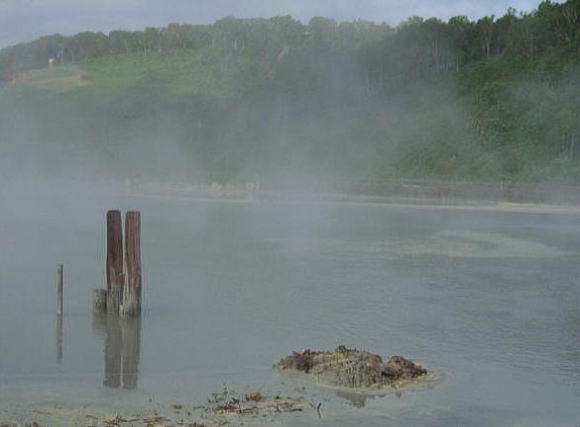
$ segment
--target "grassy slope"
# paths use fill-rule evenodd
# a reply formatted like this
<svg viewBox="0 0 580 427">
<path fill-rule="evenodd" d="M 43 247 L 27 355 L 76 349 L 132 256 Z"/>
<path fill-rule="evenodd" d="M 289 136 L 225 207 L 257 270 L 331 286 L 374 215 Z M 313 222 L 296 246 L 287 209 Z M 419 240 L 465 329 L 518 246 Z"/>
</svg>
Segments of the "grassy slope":
<svg viewBox="0 0 580 427">
<path fill-rule="evenodd" d="M 180 95 L 195 94 L 216 97 L 230 96 L 238 91 L 235 76 L 226 72 L 217 52 L 194 51 L 184 50 L 169 53 L 144 55 L 130 55 L 103 57 L 84 65 L 88 80 L 105 89 L 123 89 L 135 87 L 153 85 L 164 88 L 169 94 Z"/>
<path fill-rule="evenodd" d="M 86 74 L 82 68 L 76 65 L 67 64 L 38 70 L 29 71 L 22 74 L 13 82 L 9 86 L 25 86 L 57 92 L 67 92 L 74 89 L 84 87 L 90 84 L 86 77 Z"/>
<path fill-rule="evenodd" d="M 8 87 L 25 87 L 43 89 L 53 92 L 66 92 L 93 85 L 93 89 L 118 91 L 138 87 L 156 86 L 162 88 L 175 95 L 186 95 L 191 94 L 215 97 L 232 96 L 239 92 L 240 88 L 238 83 L 239 67 L 235 74 L 228 71 L 218 53 L 210 52 L 184 50 L 169 53 L 144 55 L 124 55 L 103 57 L 86 63 L 76 64 L 56 65 L 52 67 L 24 73 Z"/>
</svg>

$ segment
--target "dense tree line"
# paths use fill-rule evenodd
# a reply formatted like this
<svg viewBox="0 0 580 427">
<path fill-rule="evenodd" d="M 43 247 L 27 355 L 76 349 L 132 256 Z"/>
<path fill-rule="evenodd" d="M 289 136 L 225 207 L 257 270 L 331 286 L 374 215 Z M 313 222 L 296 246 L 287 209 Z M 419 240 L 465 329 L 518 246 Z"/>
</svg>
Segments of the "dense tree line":
<svg viewBox="0 0 580 427">
<path fill-rule="evenodd" d="M 3 49 L 0 53 L 0 78 L 6 81 L 23 71 L 46 67 L 50 59 L 64 63 L 73 63 L 87 61 L 105 56 L 138 53 L 146 56 L 152 54 L 178 50 L 190 50 L 211 48 L 225 52 L 244 51 L 247 56 L 258 57 L 283 54 L 285 49 L 309 43 L 325 48 L 349 51 L 355 49 L 368 42 L 378 40 L 390 30 L 386 25 L 378 25 L 371 22 L 361 21 L 337 23 L 332 20 L 318 17 L 314 18 L 306 25 L 288 16 L 282 16 L 269 19 L 236 19 L 228 16 L 210 25 L 172 24 L 162 28 L 147 28 L 142 31 L 112 31 L 108 34 L 91 32 L 83 32 L 70 37 L 57 34 L 43 37 L 31 42 L 17 45 Z"/>
<path fill-rule="evenodd" d="M 210 25 L 171 24 L 163 28 L 147 28 L 142 31 L 111 31 L 108 35 L 100 32 L 83 32 L 73 36 L 51 35 L 3 49 L 0 53 L 0 77 L 4 81 L 23 71 L 45 67 L 50 59 L 62 62 L 81 62 L 108 55 L 139 53 L 146 55 L 180 49 L 199 49 L 209 47 L 226 51 L 248 51 L 247 55 L 259 57 L 271 54 L 283 54 L 284 50 L 307 44 L 316 46 L 322 51 L 331 50 L 349 52 L 359 49 L 359 57 L 366 67 L 369 83 L 384 85 L 386 77 L 398 72 L 412 80 L 428 70 L 440 72 L 457 72 L 467 64 L 507 54 L 532 62 L 548 49 L 561 48 L 576 52 L 580 49 L 580 0 L 569 0 L 562 4 L 544 0 L 534 12 L 520 13 L 511 8 L 501 19 L 490 16 L 472 22 L 466 16 L 457 16 L 445 22 L 435 18 L 425 19 L 415 16 L 402 23 L 396 29 L 366 21 L 343 22 L 338 23 L 330 19 L 315 17 L 306 25 L 288 16 L 265 19 L 238 19 L 227 17 Z"/>
<path fill-rule="evenodd" d="M 580 109 L 580 0 L 557 3 L 545 0 L 533 11 L 525 13 L 510 9 L 500 19 L 492 16 L 473 21 L 461 15 L 445 21 L 411 17 L 396 28 L 365 21 L 343 22 L 317 17 L 304 24 L 288 16 L 265 19 L 224 18 L 211 25 L 176 24 L 134 32 L 114 31 L 107 34 L 86 32 L 71 36 L 54 35 L 0 50 L 0 79 L 7 87 L 25 71 L 46 68 L 50 60 L 58 64 L 79 64 L 98 85 L 66 95 L 41 93 L 0 91 L 0 123 L 3 139 L 35 141 L 44 147 L 53 143 L 86 156 L 87 152 L 109 164 L 132 164 L 137 171 L 140 164 L 129 156 L 135 146 L 155 154 L 162 142 L 179 152 L 181 160 L 207 179 L 237 180 L 293 172 L 379 179 L 392 176 L 453 177 L 484 179 L 580 179 L 580 127 L 575 115 Z M 38 122 L 32 126 L 23 118 L 33 110 Z M 156 158 L 162 175 L 163 159 Z"/>
</svg>

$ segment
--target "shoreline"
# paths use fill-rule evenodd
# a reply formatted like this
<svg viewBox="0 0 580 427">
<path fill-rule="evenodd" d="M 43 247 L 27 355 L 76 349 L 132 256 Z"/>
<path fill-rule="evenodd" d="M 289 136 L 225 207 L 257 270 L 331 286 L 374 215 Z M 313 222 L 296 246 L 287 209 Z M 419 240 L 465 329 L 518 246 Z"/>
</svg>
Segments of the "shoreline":
<svg viewBox="0 0 580 427">
<path fill-rule="evenodd" d="M 540 213 L 580 214 L 580 185 L 498 183 L 391 180 L 376 182 L 353 182 L 319 185 L 307 183 L 302 185 L 264 185 L 258 182 L 249 182 L 232 184 L 208 183 L 198 183 L 187 181 L 144 181 L 136 179 L 56 179 L 49 181 L 29 177 L 25 179 L 7 179 L 0 187 L 0 193 L 48 196 L 90 192 L 130 197 L 167 198 L 180 201 L 213 201 L 247 203 L 280 204 L 323 204 L 327 203 L 381 205 L 410 208 Z"/>
<path fill-rule="evenodd" d="M 177 183 L 150 183 L 138 185 L 124 184 L 123 193 L 133 196 L 156 197 L 167 197 L 183 201 L 214 201 L 244 203 L 286 204 L 346 204 L 386 206 L 405 208 L 476 211 L 553 214 L 580 214 L 580 187 L 573 187 L 573 192 L 578 191 L 579 197 L 578 202 L 572 202 L 573 197 L 565 197 L 559 200 L 552 196 L 553 201 L 527 201 L 522 197 L 511 200 L 507 197 L 494 200 L 487 198 L 461 198 L 456 195 L 442 195 L 436 198 L 426 194 L 407 195 L 395 193 L 382 195 L 370 194 L 360 194 L 331 191 L 315 191 L 301 192 L 289 190 L 260 189 L 246 184 L 240 185 L 200 185 Z"/>
</svg>

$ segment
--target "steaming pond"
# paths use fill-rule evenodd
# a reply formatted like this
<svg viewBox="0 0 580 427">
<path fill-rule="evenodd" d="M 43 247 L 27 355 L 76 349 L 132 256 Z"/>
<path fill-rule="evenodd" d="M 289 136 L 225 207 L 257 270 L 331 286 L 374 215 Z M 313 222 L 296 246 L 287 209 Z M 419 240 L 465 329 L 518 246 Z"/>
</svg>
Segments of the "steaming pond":
<svg viewBox="0 0 580 427">
<path fill-rule="evenodd" d="M 323 402 L 321 420 L 314 411 L 282 418 L 281 424 L 291 426 L 323 425 L 334 426 L 574 426 L 580 423 L 580 216 L 574 213 L 532 213 L 351 204 L 251 203 L 117 196 L 100 191 L 69 190 L 31 196 L 28 191 L 4 191 L 0 219 L 0 415 L 33 409 L 85 407 L 115 412 L 178 402 L 185 405 L 203 404 L 210 393 L 223 387 L 258 388 L 275 393 L 293 393 L 296 384 L 272 370 L 273 363 L 293 350 L 307 348 L 332 349 L 340 344 L 367 349 L 385 356 L 400 354 L 438 369 L 446 375 L 442 383 L 429 390 L 364 399 L 306 386 L 305 395 L 313 402 Z M 143 220 L 142 246 L 145 314 L 140 324 L 108 325 L 90 316 L 91 289 L 104 283 L 104 216 L 108 207 L 141 209 Z M 111 378 L 105 363 L 105 346 L 115 347 L 117 334 L 131 334 L 135 343 L 128 356 L 127 378 Z M 60 326 L 55 315 L 55 289 L 56 263 L 65 263 L 65 317 Z"/>
</svg>

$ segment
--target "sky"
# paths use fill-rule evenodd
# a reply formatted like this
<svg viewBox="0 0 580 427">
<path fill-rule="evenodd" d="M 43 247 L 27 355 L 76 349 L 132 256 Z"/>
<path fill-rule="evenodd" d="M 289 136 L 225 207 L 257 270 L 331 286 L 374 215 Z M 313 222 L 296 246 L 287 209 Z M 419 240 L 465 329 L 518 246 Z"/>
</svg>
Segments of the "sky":
<svg viewBox="0 0 580 427">
<path fill-rule="evenodd" d="M 473 19 L 487 15 L 502 16 L 510 6 L 520 11 L 532 11 L 541 0 L 0 0 L 0 47 L 31 40 L 43 35 L 58 33 L 69 35 L 84 31 L 109 31 L 115 29 L 137 30 L 149 26 L 164 26 L 170 23 L 210 23 L 224 16 L 247 17 L 267 17 L 279 15 L 290 15 L 306 23 L 312 16 L 323 16 L 339 20 L 350 20 L 361 19 L 387 23 L 394 26 L 410 16 L 416 15 L 426 18 L 434 16 L 443 19 L 459 15 L 465 15 Z"/>
</svg>

